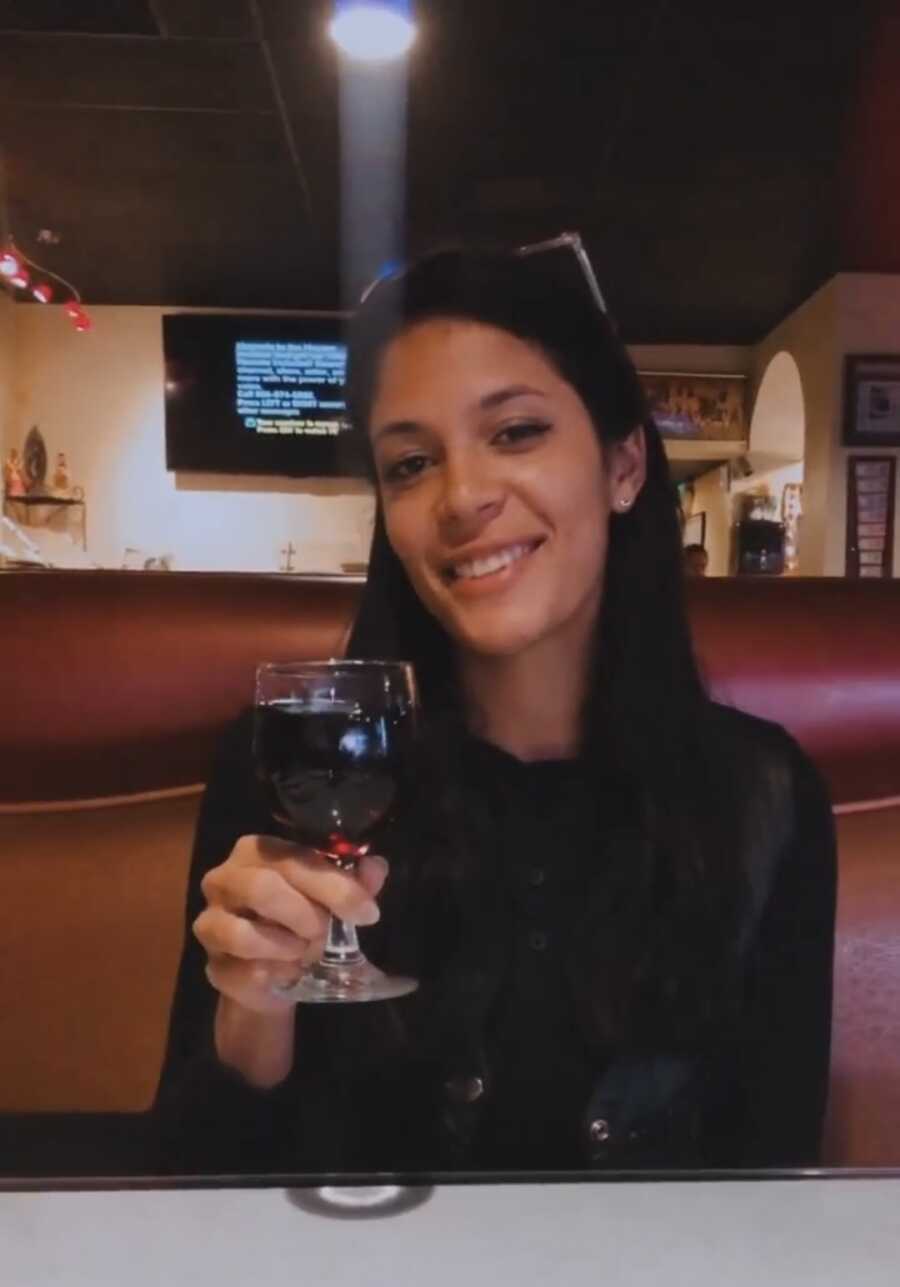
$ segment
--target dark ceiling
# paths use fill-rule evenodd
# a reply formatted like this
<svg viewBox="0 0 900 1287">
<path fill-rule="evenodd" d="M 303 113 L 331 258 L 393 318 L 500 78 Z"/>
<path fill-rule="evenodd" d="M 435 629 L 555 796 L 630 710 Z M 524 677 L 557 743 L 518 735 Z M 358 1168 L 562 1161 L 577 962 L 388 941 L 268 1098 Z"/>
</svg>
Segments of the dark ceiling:
<svg viewBox="0 0 900 1287">
<path fill-rule="evenodd" d="M 777 0 L 418 0 L 424 30 L 410 64 L 407 225 L 411 245 L 449 236 L 498 236 L 515 243 L 576 226 L 584 232 L 613 310 L 630 342 L 753 342 L 841 266 L 846 159 L 876 11 L 880 5 Z M 22 247 L 79 284 L 87 302 L 266 308 L 324 308 L 337 306 L 340 210 L 338 59 L 324 32 L 332 4 L 321 0 L 0 0 L 0 105 L 6 192 L 4 217 Z M 58 247 L 36 244 L 41 227 L 61 234 Z"/>
</svg>

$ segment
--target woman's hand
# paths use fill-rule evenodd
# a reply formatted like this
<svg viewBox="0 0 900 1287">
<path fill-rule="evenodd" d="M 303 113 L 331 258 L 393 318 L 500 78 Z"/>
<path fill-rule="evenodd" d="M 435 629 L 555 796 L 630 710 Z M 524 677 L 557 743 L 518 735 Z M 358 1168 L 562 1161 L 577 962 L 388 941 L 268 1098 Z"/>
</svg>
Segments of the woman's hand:
<svg viewBox="0 0 900 1287">
<path fill-rule="evenodd" d="M 206 873 L 201 886 L 208 904 L 193 923 L 193 932 L 208 954 L 207 977 L 220 996 L 215 1019 L 215 1046 L 219 1059 L 259 1089 L 269 1089 L 285 1079 L 292 1068 L 295 1049 L 295 1003 L 277 993 L 277 985 L 292 985 L 307 966 L 322 956 L 330 914 L 358 925 L 375 924 L 380 914 L 374 901 L 387 876 L 387 862 L 373 855 L 363 858 L 355 875 L 342 871 L 317 852 L 268 836 L 243 836 L 224 863 Z"/>
<path fill-rule="evenodd" d="M 295 982 L 306 966 L 319 959 L 324 948 L 330 914 L 357 925 L 372 925 L 380 918 L 375 899 L 387 876 L 387 863 L 374 855 L 362 858 L 357 875 L 343 872 L 316 851 L 269 836 L 244 836 L 239 840 L 226 861 L 206 874 L 201 887 L 208 904 L 193 923 L 193 932 L 208 954 L 207 975 L 213 987 L 224 997 L 257 1014 L 278 1014 L 294 1004 L 274 992 L 275 987 Z"/>
</svg>

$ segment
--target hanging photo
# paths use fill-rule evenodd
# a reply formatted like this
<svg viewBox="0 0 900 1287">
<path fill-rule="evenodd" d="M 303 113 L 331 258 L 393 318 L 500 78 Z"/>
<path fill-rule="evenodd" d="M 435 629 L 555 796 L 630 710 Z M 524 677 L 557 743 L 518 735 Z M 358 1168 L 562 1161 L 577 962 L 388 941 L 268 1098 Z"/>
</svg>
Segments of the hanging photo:
<svg viewBox="0 0 900 1287">
<path fill-rule="evenodd" d="M 850 446 L 900 446 L 900 355 L 848 355 L 845 359 L 844 407 L 844 444 Z"/>
<path fill-rule="evenodd" d="M 658 373 L 638 372 L 654 420 L 663 437 L 682 440 L 743 441 L 747 436 L 745 402 L 746 378 L 741 375 L 699 375 L 683 373 Z"/>
</svg>

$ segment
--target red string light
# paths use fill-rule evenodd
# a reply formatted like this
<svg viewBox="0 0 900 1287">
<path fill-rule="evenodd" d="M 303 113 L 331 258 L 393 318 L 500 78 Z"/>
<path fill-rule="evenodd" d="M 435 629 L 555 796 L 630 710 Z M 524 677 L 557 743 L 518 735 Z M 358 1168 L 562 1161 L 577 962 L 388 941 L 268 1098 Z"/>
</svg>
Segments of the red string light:
<svg viewBox="0 0 900 1287">
<path fill-rule="evenodd" d="M 77 331 L 82 332 L 92 329 L 92 320 L 82 305 L 79 292 L 72 284 L 58 274 L 36 263 L 21 252 L 10 238 L 8 245 L 0 252 L 0 281 L 16 291 L 30 289 L 31 297 L 43 304 L 51 303 L 56 293 L 50 282 L 45 280 L 32 281 L 32 269 L 43 278 L 51 277 L 69 293 L 69 298 L 60 302 Z"/>
</svg>

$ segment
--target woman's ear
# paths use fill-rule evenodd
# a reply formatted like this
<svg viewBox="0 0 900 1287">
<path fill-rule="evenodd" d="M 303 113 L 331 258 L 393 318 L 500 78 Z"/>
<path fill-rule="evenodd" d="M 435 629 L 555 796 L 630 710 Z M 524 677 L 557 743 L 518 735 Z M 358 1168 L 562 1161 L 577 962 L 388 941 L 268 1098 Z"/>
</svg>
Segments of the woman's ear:
<svg viewBox="0 0 900 1287">
<path fill-rule="evenodd" d="M 610 509 L 615 512 L 627 512 L 633 505 L 646 480 L 646 441 L 643 426 L 637 426 L 627 437 L 619 441 L 608 444 L 606 451 L 608 497 Z"/>
</svg>

